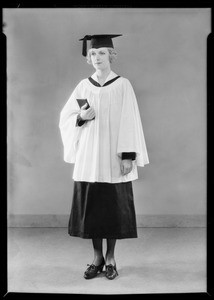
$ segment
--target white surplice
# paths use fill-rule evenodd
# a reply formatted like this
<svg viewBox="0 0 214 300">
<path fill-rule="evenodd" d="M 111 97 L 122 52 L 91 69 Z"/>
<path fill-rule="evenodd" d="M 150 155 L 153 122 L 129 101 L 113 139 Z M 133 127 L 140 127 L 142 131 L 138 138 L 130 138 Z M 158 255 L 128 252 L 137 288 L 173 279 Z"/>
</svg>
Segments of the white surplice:
<svg viewBox="0 0 214 300">
<path fill-rule="evenodd" d="M 137 166 L 143 166 L 149 163 L 147 150 L 138 106 L 134 91 L 129 80 L 123 77 L 121 77 L 108 85 L 99 87 L 91 83 L 88 78 L 82 80 L 76 87 L 61 112 L 59 126 L 64 148 L 64 161 L 70 163 L 74 163 L 73 178 L 76 181 L 99 182 L 117 183 L 131 181 L 138 178 Z M 95 111 L 95 120 L 86 121 L 82 126 L 76 126 L 76 119 L 80 109 L 76 99 L 87 99 Z M 136 152 L 136 160 L 133 161 L 133 169 L 128 175 L 122 175 L 120 167 L 121 157 L 122 152 Z M 106 80 L 106 82 L 118 76 L 112 70 Z M 95 72 L 91 77 L 98 82 Z"/>
</svg>

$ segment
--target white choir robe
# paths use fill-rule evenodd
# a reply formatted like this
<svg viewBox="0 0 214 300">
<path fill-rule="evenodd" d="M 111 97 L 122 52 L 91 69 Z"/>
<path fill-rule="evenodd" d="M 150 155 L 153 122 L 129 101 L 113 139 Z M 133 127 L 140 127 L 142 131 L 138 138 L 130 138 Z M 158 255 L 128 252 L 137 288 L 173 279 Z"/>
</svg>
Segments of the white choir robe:
<svg viewBox="0 0 214 300">
<path fill-rule="evenodd" d="M 123 77 L 119 77 L 118 79 L 108 85 L 99 87 L 91 83 L 88 78 L 82 80 L 76 87 L 61 112 L 59 126 L 64 148 L 64 160 L 68 163 L 74 163 L 73 178 L 76 181 L 117 183 L 132 181 L 138 178 L 137 166 L 143 166 L 149 163 L 148 155 L 143 130 L 138 106 L 135 94 L 131 84 L 129 80 Z M 81 112 L 76 99 L 87 99 L 90 106 L 94 108 L 95 112 L 95 119 L 87 121 L 81 126 L 76 126 L 77 115 Z M 120 165 L 123 152 L 136 152 L 136 159 L 132 161 L 133 167 L 131 172 L 126 175 L 122 175 Z M 106 80 L 106 82 L 118 76 L 112 70 Z M 90 77 L 98 82 L 96 72 Z"/>
</svg>

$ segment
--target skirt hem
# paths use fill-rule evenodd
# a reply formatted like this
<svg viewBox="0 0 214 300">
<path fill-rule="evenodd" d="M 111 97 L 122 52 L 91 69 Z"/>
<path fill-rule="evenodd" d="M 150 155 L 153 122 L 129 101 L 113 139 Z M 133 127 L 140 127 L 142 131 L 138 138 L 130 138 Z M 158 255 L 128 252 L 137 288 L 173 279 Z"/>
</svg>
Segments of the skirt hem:
<svg viewBox="0 0 214 300">
<path fill-rule="evenodd" d="M 137 233 L 135 232 L 130 232 L 121 234 L 107 235 L 103 234 L 101 237 L 101 235 L 87 234 L 89 233 L 79 232 L 69 232 L 67 233 L 71 236 L 78 237 L 85 239 L 93 239 L 97 238 L 102 239 L 119 239 L 134 238 L 138 238 Z"/>
</svg>

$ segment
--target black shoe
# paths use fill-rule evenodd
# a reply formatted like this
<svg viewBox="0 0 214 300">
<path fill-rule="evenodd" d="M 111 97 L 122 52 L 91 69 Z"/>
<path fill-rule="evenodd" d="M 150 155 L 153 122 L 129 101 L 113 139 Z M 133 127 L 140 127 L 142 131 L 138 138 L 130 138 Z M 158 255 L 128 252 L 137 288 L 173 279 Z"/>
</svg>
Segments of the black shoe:
<svg viewBox="0 0 214 300">
<path fill-rule="evenodd" d="M 85 272 L 84 274 L 84 278 L 87 279 L 91 279 L 97 276 L 98 272 L 100 272 L 101 273 L 105 264 L 105 261 L 103 257 L 101 264 L 97 266 L 93 265 L 95 264 L 87 265 L 89 266 Z"/>
<path fill-rule="evenodd" d="M 111 264 L 107 265 L 106 264 L 106 269 L 105 276 L 110 280 L 114 279 L 117 275 L 118 277 L 118 271 L 117 273 L 116 265 L 114 266 Z"/>
</svg>

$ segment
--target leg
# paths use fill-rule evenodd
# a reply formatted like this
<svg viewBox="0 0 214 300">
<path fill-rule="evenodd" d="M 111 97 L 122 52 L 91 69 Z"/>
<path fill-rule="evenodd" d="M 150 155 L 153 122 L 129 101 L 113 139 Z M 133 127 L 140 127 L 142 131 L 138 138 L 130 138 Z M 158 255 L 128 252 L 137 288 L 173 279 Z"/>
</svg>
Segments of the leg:
<svg viewBox="0 0 214 300">
<path fill-rule="evenodd" d="M 93 264 L 96 266 L 100 265 L 102 261 L 103 257 L 103 240 L 101 239 L 92 239 L 93 246 L 94 250 L 94 259 Z"/>
<path fill-rule="evenodd" d="M 107 239 L 107 244 L 106 261 L 106 269 L 105 276 L 109 279 L 111 280 L 115 278 L 118 274 L 116 266 L 116 264 L 114 256 L 114 252 L 116 241 L 116 239 Z"/>
<path fill-rule="evenodd" d="M 107 245 L 106 260 L 106 265 L 113 264 L 111 265 L 115 265 L 114 251 L 116 242 L 116 239 L 107 239 Z"/>
<path fill-rule="evenodd" d="M 84 278 L 87 279 L 91 279 L 97 276 L 98 272 L 102 272 L 105 262 L 103 257 L 102 248 L 102 239 L 92 239 L 93 246 L 94 250 L 94 258 L 93 262 L 87 269 L 84 274 Z"/>
</svg>

